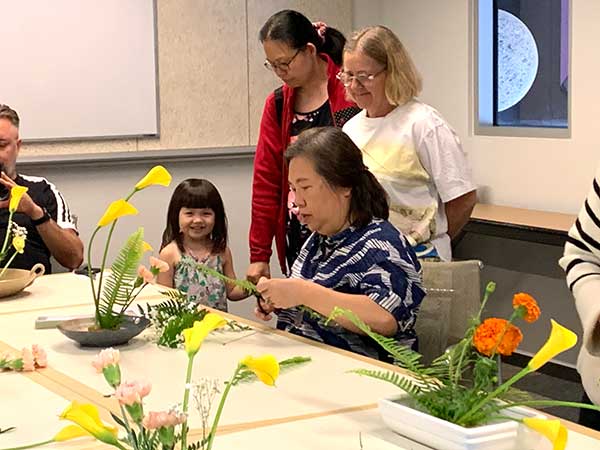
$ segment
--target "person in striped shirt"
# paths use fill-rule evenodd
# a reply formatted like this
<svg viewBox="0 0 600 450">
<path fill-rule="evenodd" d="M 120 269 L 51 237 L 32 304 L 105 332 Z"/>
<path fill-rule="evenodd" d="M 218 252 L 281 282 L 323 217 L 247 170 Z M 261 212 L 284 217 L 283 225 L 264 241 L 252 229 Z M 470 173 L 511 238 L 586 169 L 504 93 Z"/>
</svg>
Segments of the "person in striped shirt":
<svg viewBox="0 0 600 450">
<path fill-rule="evenodd" d="M 50 255 L 51 255 L 62 265 L 70 269 L 78 268 L 83 259 L 83 245 L 68 207 L 63 197 L 54 185 L 44 178 L 25 175 L 17 173 L 16 164 L 22 141 L 19 136 L 20 119 L 16 111 L 0 103 L 0 190 L 4 190 L 5 195 L 0 194 L 0 242 L 4 241 L 7 230 L 9 213 L 8 209 L 9 201 L 8 191 L 15 185 L 27 187 L 29 191 L 24 194 L 13 217 L 13 222 L 27 230 L 27 238 L 24 252 L 16 255 L 9 267 L 29 270 L 37 263 L 43 263 L 46 273 L 51 273 Z"/>
<path fill-rule="evenodd" d="M 418 308 L 424 296 L 421 277 L 421 267 L 412 248 L 401 232 L 388 222 L 389 208 L 386 192 L 363 162 L 361 152 L 347 135 L 332 126 L 305 130 L 288 149 L 285 155 L 289 165 L 289 183 L 295 195 L 294 213 L 312 232 L 292 266 L 290 279 L 260 279 L 257 287 L 263 298 L 256 311 L 258 317 L 268 321 L 273 311 L 278 315 L 277 328 L 344 349 L 375 358 L 383 357 L 372 340 L 364 336 L 348 320 L 341 318 L 326 323 L 326 319 L 336 306 L 351 310 L 377 333 L 394 338 L 403 344 L 416 349 L 416 335 L 414 329 Z"/>
<path fill-rule="evenodd" d="M 570 229 L 565 247 L 564 254 L 559 263 L 566 273 L 566 281 L 575 299 L 575 305 L 583 327 L 583 340 L 577 363 L 577 368 L 580 374 L 585 391 L 582 402 L 600 405 L 600 167 L 591 188 L 579 213 L 575 223 Z M 585 426 L 600 430 L 600 413 L 592 410 L 581 409 L 579 423 Z"/>
</svg>

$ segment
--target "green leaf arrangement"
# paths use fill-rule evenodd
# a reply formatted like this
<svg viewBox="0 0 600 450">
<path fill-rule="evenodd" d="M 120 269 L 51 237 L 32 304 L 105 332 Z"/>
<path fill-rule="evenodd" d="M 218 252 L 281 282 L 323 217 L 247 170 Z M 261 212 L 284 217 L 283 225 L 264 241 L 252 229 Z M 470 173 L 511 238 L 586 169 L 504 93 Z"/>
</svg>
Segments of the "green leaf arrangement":
<svg viewBox="0 0 600 450">
<path fill-rule="evenodd" d="M 99 327 L 105 329 L 113 329 L 119 326 L 123 319 L 126 310 L 136 298 L 144 284 L 142 279 L 137 274 L 138 266 L 143 254 L 143 242 L 144 233 L 143 228 L 140 228 L 130 235 L 114 261 L 110 273 L 107 278 L 98 304 L 96 317 Z"/>
<path fill-rule="evenodd" d="M 557 354 L 573 346 L 576 341 L 576 335 L 552 320 L 553 330 L 547 342 L 532 359 L 527 366 L 503 383 L 498 384 L 497 349 L 513 319 L 524 316 L 526 311 L 517 306 L 489 356 L 479 353 L 474 345 L 474 335 L 481 325 L 481 314 L 489 297 L 495 288 L 495 283 L 488 283 L 479 313 L 471 321 L 462 339 L 426 367 L 421 361 L 422 355 L 390 338 L 376 333 L 351 311 L 335 307 L 328 320 L 344 317 L 377 343 L 392 357 L 393 364 L 409 371 L 406 375 L 391 371 L 364 369 L 352 370 L 357 374 L 370 377 L 393 384 L 409 396 L 413 407 L 441 419 L 466 427 L 473 427 L 503 419 L 512 419 L 503 412 L 513 406 L 545 407 L 550 406 L 570 406 L 600 410 L 597 406 L 546 399 L 532 400 L 527 394 L 511 386 L 529 373 L 536 370 Z"/>
<path fill-rule="evenodd" d="M 173 348 L 177 348 L 183 342 L 182 331 L 193 326 L 195 321 L 201 321 L 209 311 L 200 307 L 195 303 L 188 300 L 186 293 L 174 289 L 167 291 L 161 291 L 161 294 L 168 299 L 156 305 L 145 304 L 145 307 L 138 305 L 139 313 L 150 320 L 158 336 L 157 345 Z M 227 322 L 228 330 L 237 331 L 241 331 L 250 330 L 251 328 L 232 320 Z"/>
<path fill-rule="evenodd" d="M 116 225 L 119 219 L 128 215 L 135 215 L 139 212 L 129 201 L 136 193 L 153 185 L 169 186 L 171 179 L 169 172 L 162 166 L 155 166 L 141 179 L 136 184 L 128 196 L 111 202 L 98 222 L 88 241 L 86 262 L 95 309 L 95 328 L 108 329 L 117 328 L 123 320 L 126 307 L 116 311 L 111 310 L 111 306 L 119 306 L 131 303 L 147 283 L 140 277 L 136 277 L 138 264 L 145 249 L 152 249 L 149 245 L 143 243 L 143 232 L 141 228 L 130 236 L 111 269 L 119 273 L 110 275 L 104 287 L 105 275 L 104 270 L 106 266 L 109 249 Z M 107 237 L 104 245 L 98 277 L 95 282 L 92 267 L 92 255 L 93 243 L 99 232 L 108 227 Z M 153 275 L 158 274 L 159 268 L 150 268 Z M 139 241 L 136 233 L 140 233 L 141 237 Z"/>
<path fill-rule="evenodd" d="M 214 277 L 221 280 L 225 283 L 230 284 L 243 289 L 247 292 L 253 295 L 260 296 L 255 284 L 248 280 L 241 280 L 230 278 L 224 275 L 218 271 L 203 264 L 195 263 L 195 268 L 200 271 L 207 275 Z"/>
</svg>

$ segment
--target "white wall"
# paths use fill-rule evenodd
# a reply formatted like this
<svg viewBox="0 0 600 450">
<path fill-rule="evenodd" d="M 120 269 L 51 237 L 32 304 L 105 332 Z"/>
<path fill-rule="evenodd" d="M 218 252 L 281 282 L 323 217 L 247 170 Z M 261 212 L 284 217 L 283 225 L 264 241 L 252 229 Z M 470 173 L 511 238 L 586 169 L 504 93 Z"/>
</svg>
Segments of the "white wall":
<svg viewBox="0 0 600 450">
<path fill-rule="evenodd" d="M 408 48 L 424 78 L 424 90 L 421 98 L 438 109 L 458 132 L 469 155 L 476 183 L 481 187 L 482 200 L 488 203 L 567 213 L 577 213 L 588 190 L 596 167 L 600 160 L 600 146 L 597 139 L 600 116 L 600 93 L 597 82 L 600 71 L 600 55 L 596 48 L 598 23 L 600 23 L 600 3 L 595 0 L 578 0 L 572 2 L 572 18 L 571 117 L 572 129 L 571 138 L 565 139 L 518 138 L 479 136 L 473 135 L 473 66 L 471 34 L 473 8 L 471 0 L 381 0 L 381 13 L 379 22 L 391 28 Z M 355 0 L 355 24 L 376 23 L 366 0 Z"/>
</svg>

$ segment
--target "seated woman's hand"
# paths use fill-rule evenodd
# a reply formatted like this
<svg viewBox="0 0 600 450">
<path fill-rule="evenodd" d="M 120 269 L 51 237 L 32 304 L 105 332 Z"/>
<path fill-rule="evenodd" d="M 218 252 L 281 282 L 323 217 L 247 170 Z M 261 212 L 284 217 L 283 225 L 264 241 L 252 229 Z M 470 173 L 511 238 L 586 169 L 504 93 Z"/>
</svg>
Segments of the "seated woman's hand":
<svg viewBox="0 0 600 450">
<path fill-rule="evenodd" d="M 285 309 L 294 307 L 303 304 L 303 300 L 304 296 L 308 290 L 307 284 L 312 284 L 304 280 L 291 278 L 287 279 L 269 279 L 262 276 L 257 285 L 257 289 L 261 295 L 263 300 L 262 305 L 266 305 L 272 308 Z"/>
<path fill-rule="evenodd" d="M 269 321 L 272 317 L 272 313 L 275 308 L 271 302 L 266 300 L 261 296 L 257 296 L 257 305 L 254 310 L 255 316 L 260 319 L 264 321 Z"/>
</svg>

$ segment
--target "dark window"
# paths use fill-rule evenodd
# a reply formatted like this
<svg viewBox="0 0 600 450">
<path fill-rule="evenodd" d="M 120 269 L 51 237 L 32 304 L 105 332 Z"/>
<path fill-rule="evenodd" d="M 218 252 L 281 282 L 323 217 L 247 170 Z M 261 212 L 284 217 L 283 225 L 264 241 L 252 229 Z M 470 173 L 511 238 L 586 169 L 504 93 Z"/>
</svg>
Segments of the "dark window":
<svg viewBox="0 0 600 450">
<path fill-rule="evenodd" d="M 569 0 L 493 0 L 493 126 L 502 126 L 568 128 L 568 77 L 569 69 L 568 14 Z"/>
</svg>

